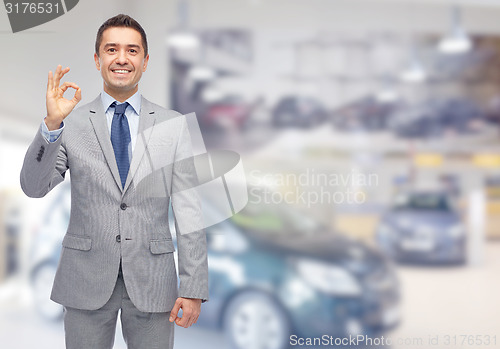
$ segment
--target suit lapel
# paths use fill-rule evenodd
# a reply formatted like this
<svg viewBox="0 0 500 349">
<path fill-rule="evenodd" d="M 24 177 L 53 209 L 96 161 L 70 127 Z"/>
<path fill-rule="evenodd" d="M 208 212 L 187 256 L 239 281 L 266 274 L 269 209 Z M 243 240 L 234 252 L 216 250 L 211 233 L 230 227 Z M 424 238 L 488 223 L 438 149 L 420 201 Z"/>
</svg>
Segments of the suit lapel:
<svg viewBox="0 0 500 349">
<path fill-rule="evenodd" d="M 124 188 L 122 188 L 121 181 L 114 152 L 111 141 L 105 114 L 100 95 L 90 104 L 89 113 L 89 119 L 92 124 L 103 153 L 117 185 L 124 194 L 129 186 L 143 156 L 153 129 L 156 119 L 154 110 L 151 103 L 141 96 L 141 109 L 140 113 L 138 134 L 129 170 Z"/>
<path fill-rule="evenodd" d="M 148 143 L 156 120 L 155 112 L 152 107 L 152 104 L 143 97 L 141 97 L 141 108 L 139 122 L 139 126 L 137 138 L 130 166 L 129 171 L 123 191 L 123 195 L 129 186 L 136 172 L 145 152 Z"/>
<path fill-rule="evenodd" d="M 122 191 L 122 186 L 114 152 L 111 142 L 105 114 L 102 104 L 100 95 L 90 104 L 89 113 L 89 119 L 92 124 L 98 140 L 109 167 L 117 185 Z"/>
</svg>

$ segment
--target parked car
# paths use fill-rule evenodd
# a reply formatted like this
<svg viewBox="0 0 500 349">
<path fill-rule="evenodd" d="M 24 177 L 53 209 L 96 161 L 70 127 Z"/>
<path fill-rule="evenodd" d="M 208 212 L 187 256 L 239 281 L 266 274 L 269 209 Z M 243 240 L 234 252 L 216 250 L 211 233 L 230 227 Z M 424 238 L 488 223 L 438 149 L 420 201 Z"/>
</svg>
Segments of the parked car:
<svg viewBox="0 0 500 349">
<path fill-rule="evenodd" d="M 197 325 L 225 331 L 233 348 L 240 349 L 263 347 L 274 349 L 287 348 L 292 334 L 302 337 L 327 335 L 338 336 L 365 334 L 377 334 L 396 325 L 399 320 L 399 285 L 391 262 L 376 250 L 328 229 L 305 215 L 284 205 L 266 205 L 249 203 L 245 209 L 231 218 L 207 229 L 210 301 L 204 304 Z M 53 252 L 47 256 L 47 262 L 40 261 L 41 265 L 52 265 L 54 272 L 60 247 L 55 245 Z M 206 214 L 212 215 L 213 206 L 207 206 Z M 173 219 L 169 230 L 175 231 Z M 47 296 L 39 302 L 50 302 Z"/>
<path fill-rule="evenodd" d="M 291 96 L 284 97 L 277 103 L 272 112 L 272 124 L 276 127 L 284 127 L 289 126 L 302 127 L 306 128 L 315 126 L 321 123 L 326 119 L 328 115 L 327 111 L 321 102 L 311 97 Z"/>
<path fill-rule="evenodd" d="M 399 285 L 390 261 L 372 248 L 334 232 L 302 213 L 285 205 L 255 203 L 251 201 L 245 209 L 228 220 L 207 229 L 209 256 L 209 284 L 211 300 L 205 304 L 199 322 L 225 331 L 235 349 L 259 347 L 259 343 L 266 343 L 266 348 L 288 348 L 290 335 L 294 334 L 300 337 L 319 336 L 326 333 L 337 336 L 378 333 L 397 324 L 399 320 Z M 251 188 L 254 194 L 259 191 L 255 188 Z"/>
<path fill-rule="evenodd" d="M 333 126 L 339 130 L 346 131 L 378 131 L 386 129 L 388 121 L 394 111 L 398 107 L 398 103 L 394 102 L 380 102 L 375 97 L 369 96 L 343 106 L 333 112 L 332 119 Z"/>
<path fill-rule="evenodd" d="M 201 118 L 199 120 L 200 125 L 205 128 L 218 128 L 225 129 L 233 127 L 239 129 L 243 128 L 251 116 L 254 106 L 255 105 L 247 103 L 240 95 L 230 95 L 208 105 L 206 111 L 201 114 Z"/>
<path fill-rule="evenodd" d="M 487 119 L 485 114 L 476 104 L 471 101 L 462 99 L 452 99 L 444 100 L 434 99 L 412 106 L 404 106 L 398 109 L 391 117 L 388 124 L 392 130 L 398 137 L 405 138 L 431 138 L 440 137 L 450 134 L 468 134 L 475 133 L 484 128 Z"/>
<path fill-rule="evenodd" d="M 458 211 L 454 206 L 452 193 L 436 190 L 405 190 L 396 195 L 393 205 L 382 218 L 376 233 L 376 240 L 381 249 L 388 255 L 398 261 L 405 262 L 422 262 L 441 263 L 445 262 L 462 263 L 466 262 L 466 231 Z"/>
</svg>

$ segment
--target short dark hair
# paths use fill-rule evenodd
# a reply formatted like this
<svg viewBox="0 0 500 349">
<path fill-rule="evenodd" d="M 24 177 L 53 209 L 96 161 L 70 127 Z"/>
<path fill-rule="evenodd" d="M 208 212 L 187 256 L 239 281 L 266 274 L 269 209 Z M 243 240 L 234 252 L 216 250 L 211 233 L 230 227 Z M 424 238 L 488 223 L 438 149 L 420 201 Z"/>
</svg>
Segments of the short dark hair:
<svg viewBox="0 0 500 349">
<path fill-rule="evenodd" d="M 99 50 L 102 39 L 103 33 L 106 29 L 114 27 L 125 27 L 134 29 L 140 33 L 142 40 L 142 45 L 144 49 L 144 56 L 146 57 L 148 54 L 148 47 L 146 34 L 144 30 L 140 24 L 136 20 L 129 16 L 124 14 L 119 14 L 111 18 L 110 18 L 103 23 L 98 30 L 96 38 L 95 47 L 95 52 L 99 57 Z"/>
</svg>

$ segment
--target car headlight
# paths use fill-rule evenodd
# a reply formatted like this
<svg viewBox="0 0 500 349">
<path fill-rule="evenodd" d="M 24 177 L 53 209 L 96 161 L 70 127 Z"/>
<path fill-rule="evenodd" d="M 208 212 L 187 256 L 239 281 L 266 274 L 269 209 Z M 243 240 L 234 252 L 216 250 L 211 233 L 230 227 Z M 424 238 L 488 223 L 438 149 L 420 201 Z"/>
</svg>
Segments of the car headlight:
<svg viewBox="0 0 500 349">
<path fill-rule="evenodd" d="M 449 236 L 454 238 L 458 238 L 462 237 L 465 233 L 465 232 L 464 228 L 462 224 L 456 224 L 448 229 L 447 232 Z"/>
<path fill-rule="evenodd" d="M 361 288 L 359 282 L 348 272 L 344 269 L 340 267 L 316 261 L 302 259 L 297 262 L 297 270 L 301 277 L 311 286 L 322 292 L 335 295 L 344 296 L 357 296 L 361 294 Z"/>
</svg>

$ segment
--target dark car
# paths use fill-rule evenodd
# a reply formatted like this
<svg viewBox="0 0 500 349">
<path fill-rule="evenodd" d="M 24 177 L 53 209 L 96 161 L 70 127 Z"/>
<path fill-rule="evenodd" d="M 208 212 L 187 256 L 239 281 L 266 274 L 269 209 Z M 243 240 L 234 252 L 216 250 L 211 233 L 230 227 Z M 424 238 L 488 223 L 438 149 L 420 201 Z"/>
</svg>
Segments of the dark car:
<svg viewBox="0 0 500 349">
<path fill-rule="evenodd" d="M 390 262 L 374 249 L 328 229 L 310 218 L 285 205 L 258 204 L 250 202 L 245 209 L 230 219 L 206 230 L 208 234 L 210 281 L 210 301 L 205 304 L 200 320 L 203 324 L 224 328 L 235 348 L 259 347 L 257 343 L 267 343 L 266 348 L 285 348 L 291 335 L 302 337 L 326 335 L 339 336 L 377 333 L 395 325 L 399 319 L 399 285 Z"/>
<path fill-rule="evenodd" d="M 459 213 L 453 206 L 452 196 L 448 191 L 418 191 L 414 191 L 404 191 L 396 195 L 393 206 L 382 218 L 376 233 L 376 239 L 380 247 L 386 254 L 399 261 L 406 262 L 437 262 L 464 263 L 466 259 L 466 232 Z"/>
<path fill-rule="evenodd" d="M 332 117 L 333 126 L 338 129 L 344 131 L 377 131 L 386 129 L 389 120 L 392 114 L 399 104 L 395 102 L 384 102 L 378 101 L 375 97 L 369 96 L 343 106 L 333 112 Z"/>
<path fill-rule="evenodd" d="M 277 103 L 272 112 L 272 122 L 273 126 L 278 127 L 294 126 L 295 127 L 302 127 L 306 128 L 315 126 L 320 124 L 327 118 L 328 114 L 321 102 L 312 97 L 290 96 L 286 96 Z"/>
<path fill-rule="evenodd" d="M 434 99 L 412 106 L 404 106 L 398 109 L 391 117 L 389 124 L 390 127 L 398 137 L 405 138 L 433 138 L 445 136 L 451 134 L 472 134 L 478 132 L 484 127 L 486 120 L 486 115 L 473 101 L 462 99 L 450 99 L 444 100 Z"/>
<path fill-rule="evenodd" d="M 210 301 L 204 304 L 197 325 L 225 331 L 234 349 L 259 348 L 280 349 L 288 347 L 291 335 L 300 337 L 328 335 L 337 336 L 378 333 L 396 325 L 399 320 L 399 285 L 390 261 L 374 249 L 332 231 L 297 211 L 283 205 L 269 205 L 249 203 L 245 209 L 231 218 L 207 229 Z M 50 256 L 39 265 L 52 265 L 54 272 L 57 258 Z M 206 215 L 218 214 L 210 211 L 213 207 L 207 206 Z M 56 247 L 53 256 L 61 251 Z M 176 226 L 172 223 L 170 229 L 174 231 Z M 45 302 L 49 302 L 47 293 Z"/>
</svg>

